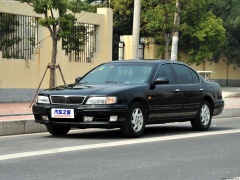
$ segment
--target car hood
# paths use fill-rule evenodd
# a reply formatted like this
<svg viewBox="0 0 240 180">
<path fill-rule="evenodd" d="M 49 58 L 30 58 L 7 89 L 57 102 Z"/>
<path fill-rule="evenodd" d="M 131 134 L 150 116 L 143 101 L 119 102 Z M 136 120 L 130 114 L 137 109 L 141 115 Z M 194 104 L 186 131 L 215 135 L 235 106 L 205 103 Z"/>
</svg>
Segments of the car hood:
<svg viewBox="0 0 240 180">
<path fill-rule="evenodd" d="M 111 84 L 107 83 L 109 84 L 71 84 L 63 86 L 56 87 L 56 88 L 48 89 L 41 91 L 39 94 L 59 95 L 107 95 L 110 93 L 118 92 L 119 91 L 124 90 L 138 86 L 140 85 L 135 85 L 127 83 Z"/>
</svg>

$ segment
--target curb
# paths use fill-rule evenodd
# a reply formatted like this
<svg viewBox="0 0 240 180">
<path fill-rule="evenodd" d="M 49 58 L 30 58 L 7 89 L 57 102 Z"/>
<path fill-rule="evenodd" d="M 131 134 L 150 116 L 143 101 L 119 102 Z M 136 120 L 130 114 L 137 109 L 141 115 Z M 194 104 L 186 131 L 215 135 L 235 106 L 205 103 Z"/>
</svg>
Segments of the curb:
<svg viewBox="0 0 240 180">
<path fill-rule="evenodd" d="M 45 132 L 47 131 L 45 126 L 44 125 L 35 123 L 35 121 L 33 120 L 12 120 L 12 121 L 7 120 L 5 121 L 0 121 L 0 136 L 13 135 L 24 134 L 37 133 L 41 132 Z"/>
<path fill-rule="evenodd" d="M 0 114 L 0 117 L 13 116 L 21 116 L 32 115 L 32 113 L 20 113 L 18 114 Z"/>
<path fill-rule="evenodd" d="M 226 108 L 225 110 L 224 108 L 222 114 L 218 115 L 213 117 L 213 119 L 222 118 L 227 118 L 236 117 L 240 117 L 240 108 Z"/>
<path fill-rule="evenodd" d="M 34 119 L 30 120 L 4 120 L 0 121 L 0 136 L 15 135 L 24 134 L 39 133 L 43 132 L 47 132 L 45 125 L 35 123 Z M 213 119 L 227 118 L 236 117 L 240 117 L 240 108 L 228 108 L 223 110 L 222 114 L 213 117 Z"/>
<path fill-rule="evenodd" d="M 238 92 L 234 93 L 232 93 L 226 96 L 225 98 L 229 98 L 240 97 L 240 93 Z"/>
</svg>

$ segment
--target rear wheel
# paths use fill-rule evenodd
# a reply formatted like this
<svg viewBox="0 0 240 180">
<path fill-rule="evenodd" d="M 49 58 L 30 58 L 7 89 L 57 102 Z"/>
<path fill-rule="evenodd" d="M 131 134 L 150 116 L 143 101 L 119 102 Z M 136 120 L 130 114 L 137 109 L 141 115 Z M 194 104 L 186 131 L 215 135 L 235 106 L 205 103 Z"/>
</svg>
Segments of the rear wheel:
<svg viewBox="0 0 240 180">
<path fill-rule="evenodd" d="M 194 118 L 191 122 L 192 127 L 196 130 L 203 131 L 207 130 L 210 126 L 212 117 L 212 110 L 210 104 L 206 101 L 204 100 L 201 104 L 198 112 L 195 119 Z"/>
<path fill-rule="evenodd" d="M 138 137 L 142 135 L 145 129 L 146 119 L 146 112 L 144 108 L 140 103 L 136 102 L 135 102 L 130 106 L 126 119 L 125 118 L 125 122 L 124 126 L 121 129 L 124 136 L 129 137 Z"/>
<path fill-rule="evenodd" d="M 70 127 L 58 127 L 50 125 L 46 125 L 47 130 L 50 134 L 55 135 L 65 135 L 70 131 Z"/>
</svg>

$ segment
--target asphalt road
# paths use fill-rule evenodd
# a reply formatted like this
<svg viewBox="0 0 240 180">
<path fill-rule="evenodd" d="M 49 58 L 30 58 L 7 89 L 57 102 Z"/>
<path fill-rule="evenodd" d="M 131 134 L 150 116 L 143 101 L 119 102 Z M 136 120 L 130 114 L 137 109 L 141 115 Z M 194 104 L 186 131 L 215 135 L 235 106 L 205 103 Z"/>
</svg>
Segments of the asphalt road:
<svg viewBox="0 0 240 180">
<path fill-rule="evenodd" d="M 205 132 L 199 132 L 193 131 L 189 123 L 182 123 L 148 126 L 142 138 L 132 139 L 123 138 L 119 130 L 101 130 L 97 129 L 81 130 L 74 130 L 64 137 L 54 137 L 46 133 L 10 136 L 4 136 L 0 137 L 0 180 L 25 180 L 29 179 L 33 180 L 48 179 L 54 180 L 77 179 L 94 179 L 113 180 L 140 179 L 154 180 L 158 179 L 169 180 L 183 179 L 184 180 L 214 180 L 229 179 L 240 180 L 240 118 L 230 118 L 213 120 L 211 128 Z"/>
</svg>

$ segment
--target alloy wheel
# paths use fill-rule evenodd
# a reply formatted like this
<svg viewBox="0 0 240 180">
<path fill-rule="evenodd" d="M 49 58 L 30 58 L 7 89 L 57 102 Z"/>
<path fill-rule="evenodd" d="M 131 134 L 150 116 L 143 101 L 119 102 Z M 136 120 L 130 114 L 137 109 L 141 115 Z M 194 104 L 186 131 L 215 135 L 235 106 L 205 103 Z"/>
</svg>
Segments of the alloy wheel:
<svg viewBox="0 0 240 180">
<path fill-rule="evenodd" d="M 135 132 L 139 132 L 142 128 L 143 124 L 143 119 L 144 119 L 142 111 L 138 108 L 134 109 L 134 110 L 132 114 L 131 121 L 133 129 Z"/>
<path fill-rule="evenodd" d="M 210 120 L 210 112 L 209 108 L 206 104 L 202 106 L 201 111 L 200 118 L 201 116 L 201 121 L 203 125 L 208 125 L 208 124 Z"/>
</svg>

